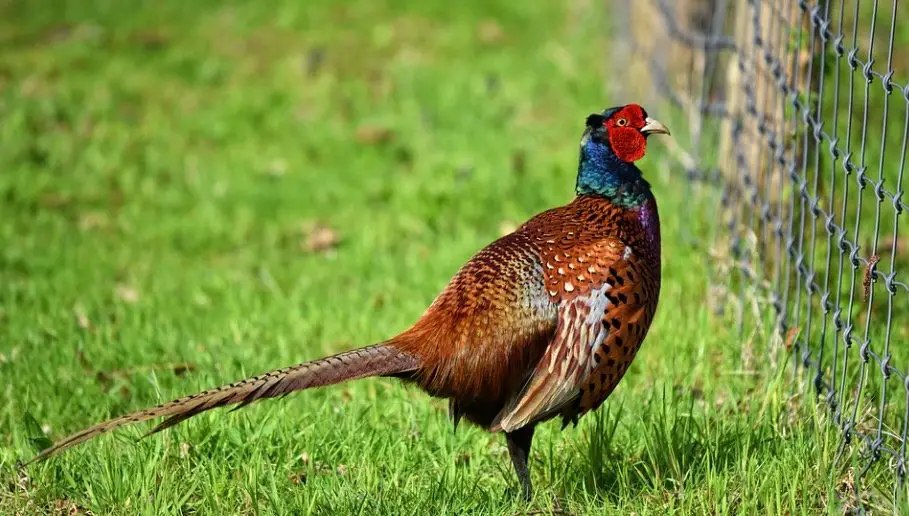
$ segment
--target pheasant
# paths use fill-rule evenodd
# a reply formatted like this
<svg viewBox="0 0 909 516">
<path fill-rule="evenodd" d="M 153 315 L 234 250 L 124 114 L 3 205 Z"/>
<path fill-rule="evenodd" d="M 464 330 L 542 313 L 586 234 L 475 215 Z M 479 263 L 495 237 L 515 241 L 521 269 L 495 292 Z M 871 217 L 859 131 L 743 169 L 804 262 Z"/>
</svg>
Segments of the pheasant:
<svg viewBox="0 0 909 516">
<path fill-rule="evenodd" d="M 656 202 L 649 185 L 634 162 L 644 157 L 649 134 L 670 132 L 635 103 L 589 115 L 581 141 L 575 200 L 566 205 L 545 211 L 478 252 L 458 272 L 420 318 L 408 330 L 381 343 L 270 372 L 100 423 L 56 442 L 27 462 L 35 462 L 122 426 L 166 416 L 149 434 L 157 432 L 213 408 L 236 404 L 239 408 L 261 399 L 282 396 L 292 392 L 372 376 L 395 377 L 417 385 L 432 396 L 448 399 L 450 415 L 455 426 L 463 418 L 491 432 L 502 432 L 525 499 L 532 495 L 528 458 L 536 425 L 560 415 L 564 426 L 601 405 L 619 383 L 643 341 L 654 316 L 660 288 L 660 230 Z"/>
</svg>

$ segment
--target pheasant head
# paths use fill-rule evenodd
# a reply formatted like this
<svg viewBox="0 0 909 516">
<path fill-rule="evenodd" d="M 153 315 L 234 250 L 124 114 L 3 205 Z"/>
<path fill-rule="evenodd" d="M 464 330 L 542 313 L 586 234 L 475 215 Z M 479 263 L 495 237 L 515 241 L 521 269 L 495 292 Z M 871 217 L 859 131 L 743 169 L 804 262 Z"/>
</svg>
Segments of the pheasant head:
<svg viewBox="0 0 909 516">
<path fill-rule="evenodd" d="M 641 189 L 635 186 L 649 187 L 634 162 L 643 158 L 646 152 L 648 136 L 652 134 L 669 134 L 669 130 L 661 123 L 649 117 L 644 109 L 636 104 L 629 104 L 624 106 L 609 108 L 600 113 L 587 116 L 586 127 L 581 142 L 577 189 L 578 194 L 597 194 L 608 198 L 621 205 L 636 204 L 644 199 L 638 194 Z"/>
</svg>

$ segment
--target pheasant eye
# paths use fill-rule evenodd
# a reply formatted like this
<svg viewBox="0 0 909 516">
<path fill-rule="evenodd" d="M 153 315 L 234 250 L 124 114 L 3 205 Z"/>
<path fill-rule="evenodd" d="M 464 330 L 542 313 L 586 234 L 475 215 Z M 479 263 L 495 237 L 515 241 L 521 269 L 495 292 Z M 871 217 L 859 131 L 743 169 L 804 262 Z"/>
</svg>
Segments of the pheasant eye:
<svg viewBox="0 0 909 516">
<path fill-rule="evenodd" d="M 621 118 L 617 120 L 616 125 L 620 127 L 623 127 L 627 125 L 627 123 L 626 119 L 622 118 Z"/>
</svg>

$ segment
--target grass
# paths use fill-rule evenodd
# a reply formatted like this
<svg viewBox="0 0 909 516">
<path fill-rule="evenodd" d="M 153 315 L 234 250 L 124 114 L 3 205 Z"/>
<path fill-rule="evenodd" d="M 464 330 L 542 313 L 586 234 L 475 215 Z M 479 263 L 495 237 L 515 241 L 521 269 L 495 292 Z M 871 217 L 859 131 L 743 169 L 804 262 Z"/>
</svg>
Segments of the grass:
<svg viewBox="0 0 909 516">
<path fill-rule="evenodd" d="M 0 513 L 196 514 L 513 513 L 563 510 L 581 514 L 753 513 L 838 514 L 850 506 L 851 461 L 832 462 L 840 438 L 791 388 L 783 346 L 769 347 L 760 329 L 742 336 L 711 315 L 703 253 L 681 238 L 695 223 L 714 212 L 709 197 L 692 207 L 682 172 L 673 168 L 657 142 L 641 165 L 654 184 L 663 216 L 664 282 L 657 322 L 627 377 L 603 409 L 563 432 L 555 422 L 542 428 L 531 460 L 537 495 L 529 505 L 514 498 L 515 483 L 502 438 L 465 426 L 453 432 L 442 403 L 388 380 L 367 380 L 261 403 L 235 413 L 209 413 L 152 438 L 134 442 L 143 429 L 127 429 L 19 473 L 14 464 L 34 453 L 44 431 L 55 439 L 101 419 L 235 379 L 372 342 L 406 328 L 469 256 L 509 227 L 572 196 L 578 135 L 588 112 L 635 99 L 605 98 L 603 85 L 623 78 L 603 65 L 605 13 L 595 3 L 379 2 L 133 2 L 130 9 L 92 0 L 74 0 L 53 11 L 27 2 L 0 2 L 0 367 Z M 887 512 L 886 494 L 872 471 L 867 482 L 870 507 Z"/>
</svg>

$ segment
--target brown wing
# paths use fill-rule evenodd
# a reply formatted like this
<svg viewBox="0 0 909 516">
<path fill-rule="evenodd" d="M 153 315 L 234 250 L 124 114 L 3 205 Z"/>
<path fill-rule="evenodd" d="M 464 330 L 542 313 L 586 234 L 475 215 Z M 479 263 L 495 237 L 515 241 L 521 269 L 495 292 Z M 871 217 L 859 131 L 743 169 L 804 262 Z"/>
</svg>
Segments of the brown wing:
<svg viewBox="0 0 909 516">
<path fill-rule="evenodd" d="M 472 257 L 458 272 L 414 326 L 394 339 L 395 346 L 424 359 L 424 364 L 417 380 L 427 391 L 436 396 L 457 398 L 461 403 L 476 403 L 498 407 L 488 415 L 487 426 L 505 401 L 518 389 L 549 343 L 556 326 L 556 305 L 546 290 L 538 246 L 526 232 L 518 231 L 501 238 Z"/>
<path fill-rule="evenodd" d="M 546 283 L 560 300 L 557 329 L 553 340 L 525 387 L 501 412 L 491 430 L 511 431 L 534 422 L 547 419 L 559 413 L 574 415 L 598 406 L 618 383 L 644 337 L 655 308 L 656 293 L 649 272 L 634 255 L 632 249 L 616 239 L 606 239 L 577 250 L 566 259 L 564 252 L 559 256 L 561 265 L 552 264 L 555 272 Z"/>
</svg>

